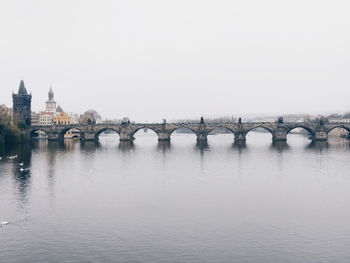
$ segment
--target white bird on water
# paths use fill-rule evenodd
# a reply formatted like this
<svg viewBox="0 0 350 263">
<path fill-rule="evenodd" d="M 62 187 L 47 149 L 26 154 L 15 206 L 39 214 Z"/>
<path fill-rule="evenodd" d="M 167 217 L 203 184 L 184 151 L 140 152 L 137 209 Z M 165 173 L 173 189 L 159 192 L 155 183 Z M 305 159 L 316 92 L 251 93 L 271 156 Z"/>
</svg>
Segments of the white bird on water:
<svg viewBox="0 0 350 263">
<path fill-rule="evenodd" d="M 10 156 L 7 158 L 12 159 L 18 158 L 17 157 L 17 155 L 13 155 L 15 156 Z"/>
<path fill-rule="evenodd" d="M 22 162 L 18 164 L 21 166 L 23 166 L 25 164 Z"/>
<path fill-rule="evenodd" d="M 2 219 L 0 219 L 0 226 L 7 225 L 10 223 L 7 221 L 2 221 Z"/>
<path fill-rule="evenodd" d="M 20 168 L 21 173 L 22 172 L 27 171 L 29 171 L 29 168 Z"/>
</svg>

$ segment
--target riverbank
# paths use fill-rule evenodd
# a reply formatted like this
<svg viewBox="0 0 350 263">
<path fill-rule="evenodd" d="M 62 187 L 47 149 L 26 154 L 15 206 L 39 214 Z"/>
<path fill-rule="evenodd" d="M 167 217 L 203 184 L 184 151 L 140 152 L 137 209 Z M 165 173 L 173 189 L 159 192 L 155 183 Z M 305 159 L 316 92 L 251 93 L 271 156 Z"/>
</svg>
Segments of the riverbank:
<svg viewBox="0 0 350 263">
<path fill-rule="evenodd" d="M 20 129 L 18 126 L 14 125 L 8 125 L 0 123 L 0 145 L 8 145 L 22 143 L 29 142 L 30 140 L 30 134 L 28 130 L 26 129 Z"/>
</svg>

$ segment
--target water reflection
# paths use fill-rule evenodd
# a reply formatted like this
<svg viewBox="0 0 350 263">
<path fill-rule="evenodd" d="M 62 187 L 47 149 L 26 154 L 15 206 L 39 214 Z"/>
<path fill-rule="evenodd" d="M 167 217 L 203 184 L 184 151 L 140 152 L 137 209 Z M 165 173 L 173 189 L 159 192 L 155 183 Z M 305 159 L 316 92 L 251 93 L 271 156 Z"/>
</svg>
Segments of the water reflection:
<svg viewBox="0 0 350 263">
<path fill-rule="evenodd" d="M 169 152 L 171 148 L 171 144 L 170 141 L 158 141 L 157 150 L 162 152 L 164 153 Z"/>
<path fill-rule="evenodd" d="M 64 151 L 67 152 L 72 151 L 74 148 L 74 143 L 75 141 L 70 139 L 69 140 L 65 140 L 56 142 L 59 149 Z"/>
<path fill-rule="evenodd" d="M 195 146 L 195 149 L 201 153 L 201 155 L 203 155 L 205 151 L 206 152 L 210 151 L 210 148 L 208 142 L 204 141 L 206 142 L 197 142 Z"/>
<path fill-rule="evenodd" d="M 86 152 L 95 152 L 97 148 L 98 148 L 102 147 L 101 143 L 97 141 L 81 141 L 80 144 L 80 150 Z"/>
<path fill-rule="evenodd" d="M 245 141 L 235 141 L 237 142 L 232 143 L 231 148 L 235 150 L 239 150 L 237 151 L 241 152 L 246 149 L 247 149 L 247 145 Z"/>
<path fill-rule="evenodd" d="M 160 262 L 173 250 L 172 261 L 183 262 L 187 259 L 198 262 L 276 262 L 276 254 L 279 262 L 302 262 L 306 257 L 311 262 L 327 262 L 330 257 L 336 262 L 349 262 L 347 242 L 337 242 L 349 239 L 349 195 L 350 181 L 347 172 L 350 168 L 349 157 L 349 142 L 344 140 L 330 141 L 329 145 L 323 142 L 307 144 L 299 135 L 291 136 L 288 143 L 270 143 L 264 134 L 254 134 L 248 144 L 232 144 L 232 138 L 216 137 L 207 144 L 195 144 L 194 138 L 183 136 L 172 142 L 156 142 L 154 138 L 140 138 L 137 143 L 117 142 L 113 136 L 103 138 L 102 143 L 71 141 L 61 145 L 43 140 L 34 142 L 31 147 L 0 149 L 1 156 L 18 155 L 16 160 L 6 159 L 0 163 L 1 182 L 0 187 L 0 216 L 24 218 L 23 213 L 31 219 L 31 223 L 20 229 L 14 224 L 0 230 L 0 254 L 1 262 L 66 262 L 70 260 L 68 250 L 78 254 L 76 261 L 102 262 L 126 262 L 132 258 L 141 262 Z M 29 173 L 20 173 L 19 166 L 20 161 L 30 168 Z M 27 253 L 37 249 L 39 243 L 43 253 Z M 95 249 L 86 249 L 86 244 Z"/>
<path fill-rule="evenodd" d="M 14 187 L 18 202 L 21 209 L 23 209 L 28 201 L 29 197 L 30 190 L 31 184 L 31 168 L 32 148 L 30 144 L 24 144 L 7 147 L 6 151 L 8 156 L 12 155 L 16 155 L 18 157 L 12 160 L 12 168 L 14 180 L 15 182 Z"/>
<path fill-rule="evenodd" d="M 47 175 L 47 179 L 50 201 L 53 202 L 55 198 L 55 194 L 56 174 L 56 167 L 57 153 L 57 149 L 61 147 L 57 143 L 49 142 L 48 144 L 48 148 L 49 150 L 47 156 L 47 167 L 46 165 L 47 172 L 46 170 Z M 68 147 L 65 144 L 64 147 Z M 70 147 L 69 145 L 68 148 Z"/>
<path fill-rule="evenodd" d="M 133 142 L 134 141 L 120 141 L 118 147 L 121 151 L 122 152 L 129 152 L 133 150 L 134 150 L 135 146 Z"/>
<path fill-rule="evenodd" d="M 46 151 L 48 149 L 49 141 L 44 139 L 39 139 L 35 140 L 32 140 L 31 144 L 33 149 L 33 150 L 37 150 Z M 55 143 L 52 141 L 50 141 L 50 143 Z"/>
<path fill-rule="evenodd" d="M 276 141 L 272 142 L 270 149 L 275 150 L 280 153 L 286 150 L 289 150 L 290 148 L 287 142 L 285 141 Z"/>
<path fill-rule="evenodd" d="M 329 147 L 329 143 L 326 141 L 314 141 L 310 142 L 306 147 L 305 146 L 306 150 L 312 151 L 316 151 L 321 152 L 328 149 Z"/>
<path fill-rule="evenodd" d="M 47 181 L 47 185 L 49 193 L 49 199 L 52 203 L 55 197 L 56 171 L 56 166 L 57 156 L 58 152 L 62 150 L 66 152 L 73 149 L 73 146 L 68 142 L 63 143 L 56 141 L 51 141 L 43 139 L 39 139 L 32 142 L 32 146 L 33 150 L 41 153 L 45 153 L 43 160 L 46 161 L 41 163 L 40 167 L 46 175 Z"/>
<path fill-rule="evenodd" d="M 350 149 L 350 143 L 349 139 L 342 139 L 331 137 L 328 142 L 329 146 L 329 148 L 334 149 L 345 150 L 349 151 Z"/>
</svg>

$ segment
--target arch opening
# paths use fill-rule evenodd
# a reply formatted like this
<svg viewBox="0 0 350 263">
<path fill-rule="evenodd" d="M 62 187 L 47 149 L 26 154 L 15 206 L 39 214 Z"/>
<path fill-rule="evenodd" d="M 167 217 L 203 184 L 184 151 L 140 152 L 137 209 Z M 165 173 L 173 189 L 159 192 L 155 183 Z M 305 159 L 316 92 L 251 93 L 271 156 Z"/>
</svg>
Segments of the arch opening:
<svg viewBox="0 0 350 263">
<path fill-rule="evenodd" d="M 221 126 L 218 126 L 214 128 L 208 133 L 208 138 L 210 135 L 210 140 L 217 141 L 225 141 L 230 140 L 228 141 L 232 142 L 234 138 L 234 132 L 231 130 L 225 127 Z"/>
<path fill-rule="evenodd" d="M 189 128 L 185 127 L 180 127 L 178 128 L 177 128 L 171 131 L 170 134 L 171 136 L 176 135 L 194 135 L 196 134 L 195 131 Z"/>
<path fill-rule="evenodd" d="M 112 128 L 104 128 L 95 133 L 95 139 L 94 137 L 95 142 L 97 142 L 102 146 L 111 145 L 115 145 L 119 143 L 120 139 L 119 131 L 116 130 Z"/>
<path fill-rule="evenodd" d="M 60 132 L 59 136 L 59 140 L 61 141 L 68 140 L 79 140 L 83 138 L 84 137 L 84 133 L 79 129 L 74 127 L 68 127 Z"/>
<path fill-rule="evenodd" d="M 332 127 L 332 128 L 327 131 L 328 137 L 331 139 L 335 138 L 339 138 L 350 139 L 350 129 L 344 126 L 339 125 L 339 126 Z"/>
<path fill-rule="evenodd" d="M 290 135 L 297 135 L 307 137 L 311 140 L 314 135 L 314 131 L 309 128 L 302 126 L 297 126 L 293 127 L 287 131 L 287 136 Z"/>
<path fill-rule="evenodd" d="M 186 142 L 186 144 L 189 140 L 193 141 L 196 141 L 197 137 L 196 133 L 192 129 L 185 127 L 178 127 L 170 132 L 171 141 L 174 142 Z"/>
<path fill-rule="evenodd" d="M 260 139 L 264 140 L 264 138 L 267 138 L 272 139 L 273 137 L 273 133 L 269 128 L 262 126 L 257 126 L 252 128 L 246 132 L 246 138 L 257 137 Z"/>
<path fill-rule="evenodd" d="M 142 127 L 137 129 L 132 133 L 132 136 L 131 136 L 133 140 L 140 141 L 143 143 L 141 144 L 146 144 L 149 142 L 154 143 L 158 141 L 158 133 L 154 130 L 152 128 L 146 127 Z"/>
<path fill-rule="evenodd" d="M 305 145 L 306 141 L 311 140 L 312 140 L 314 136 L 314 132 L 310 128 L 302 126 L 297 126 L 293 127 L 287 131 L 287 139 L 289 144 L 296 144 Z"/>
<path fill-rule="evenodd" d="M 31 139 L 48 139 L 48 136 L 46 131 L 42 129 L 36 129 L 38 130 L 34 130 L 30 132 L 30 135 Z"/>
<path fill-rule="evenodd" d="M 209 135 L 213 135 L 228 134 L 234 134 L 233 131 L 225 127 L 221 126 L 218 126 L 216 127 L 211 130 L 210 131 L 208 134 Z"/>
<path fill-rule="evenodd" d="M 101 130 L 100 129 L 97 133 L 96 131 L 96 138 L 99 138 L 100 136 L 113 135 L 118 135 L 119 137 L 119 131 L 116 130 L 112 128 L 106 128 Z"/>
<path fill-rule="evenodd" d="M 156 138 L 158 137 L 158 133 L 156 131 L 149 127 L 141 127 L 137 129 L 132 133 L 132 137 L 136 139 L 143 139 L 152 138 Z"/>
<path fill-rule="evenodd" d="M 314 131 L 307 127 L 303 126 L 296 126 L 294 127 L 293 127 L 287 131 L 287 135 L 290 134 L 298 134 L 305 135 L 314 136 Z"/>
</svg>

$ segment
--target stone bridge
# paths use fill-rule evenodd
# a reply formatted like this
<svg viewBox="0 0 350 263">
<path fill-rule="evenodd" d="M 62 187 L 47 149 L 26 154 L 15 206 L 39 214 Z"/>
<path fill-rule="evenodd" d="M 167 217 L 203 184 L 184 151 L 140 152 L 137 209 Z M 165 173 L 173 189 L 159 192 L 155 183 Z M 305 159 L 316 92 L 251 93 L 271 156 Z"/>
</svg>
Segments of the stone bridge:
<svg viewBox="0 0 350 263">
<path fill-rule="evenodd" d="M 245 142 L 247 134 L 252 130 L 258 128 L 264 129 L 271 133 L 273 141 L 286 141 L 288 133 L 297 128 L 301 128 L 307 131 L 311 140 L 316 141 L 327 141 L 329 132 L 336 128 L 342 128 L 346 130 L 350 133 L 350 124 L 342 123 L 302 122 L 304 123 L 289 123 L 256 122 L 252 123 L 158 123 L 148 124 L 144 123 L 122 124 L 106 124 L 84 125 L 80 124 L 64 125 L 40 126 L 31 126 L 30 131 L 33 138 L 35 132 L 40 131 L 45 132 L 49 140 L 56 140 L 63 141 L 65 133 L 71 129 L 76 129 L 80 131 L 81 135 L 81 140 L 89 140 L 98 141 L 99 135 L 106 130 L 112 130 L 119 134 L 120 141 L 133 141 L 135 133 L 141 129 L 149 129 L 154 131 L 157 135 L 159 141 L 170 141 L 173 132 L 181 128 L 185 128 L 191 130 L 196 136 L 198 142 L 206 142 L 208 134 L 219 128 L 223 128 L 235 135 L 234 136 L 235 142 Z"/>
</svg>

